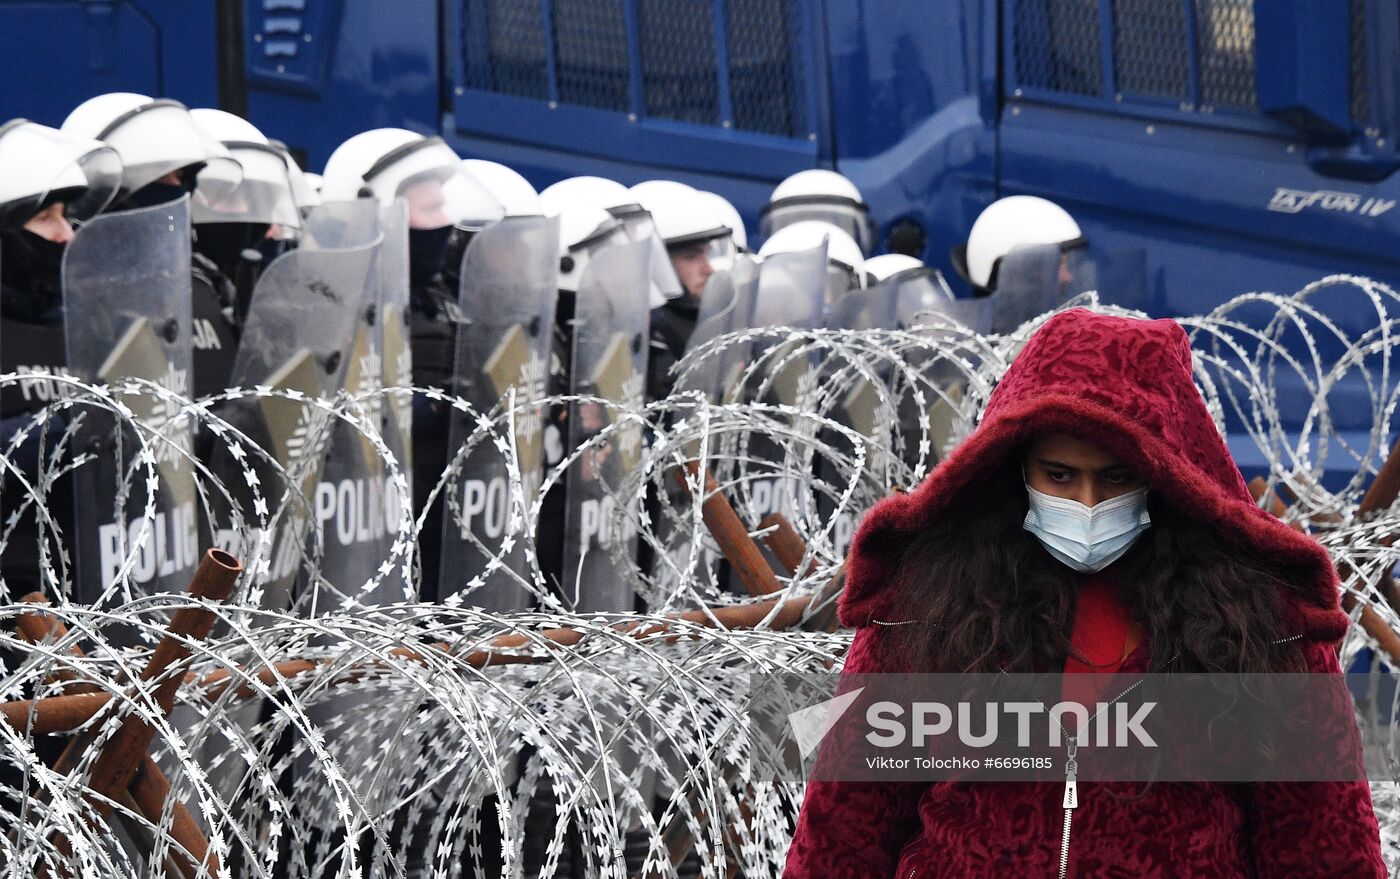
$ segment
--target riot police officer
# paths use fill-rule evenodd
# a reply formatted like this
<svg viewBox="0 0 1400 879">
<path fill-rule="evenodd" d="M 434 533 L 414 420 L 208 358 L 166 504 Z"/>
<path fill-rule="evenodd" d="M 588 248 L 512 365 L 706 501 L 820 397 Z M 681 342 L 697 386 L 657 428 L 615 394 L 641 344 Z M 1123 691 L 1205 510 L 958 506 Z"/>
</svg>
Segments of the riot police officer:
<svg viewBox="0 0 1400 879">
<path fill-rule="evenodd" d="M 734 233 L 724 217 L 716 212 L 710 198 L 689 186 L 675 181 L 653 180 L 637 184 L 630 190 L 652 216 L 658 234 L 665 244 L 668 261 L 682 288 L 682 294 L 653 308 L 651 318 L 651 348 L 648 366 L 648 398 L 657 400 L 670 394 L 672 388 L 670 369 L 684 354 L 697 322 L 702 294 L 713 272 L 733 267 L 735 252 Z"/>
<path fill-rule="evenodd" d="M 480 227 L 503 218 L 505 208 L 464 166 L 461 159 L 440 137 L 427 137 L 405 129 L 383 128 L 359 133 L 336 148 L 325 166 L 320 196 L 327 202 L 370 197 L 387 206 L 400 197 L 407 201 L 409 232 L 410 329 L 414 386 L 452 390 L 456 328 L 462 321 L 455 287 L 449 290 L 441 278 L 454 231 L 459 225 Z M 448 416 L 443 404 L 418 395 L 413 401 L 412 422 L 415 513 L 421 515 L 430 493 L 447 465 Z M 428 512 L 418 538 L 422 565 L 421 594 L 430 600 L 437 597 L 437 570 L 441 549 L 441 500 Z"/>
<path fill-rule="evenodd" d="M 166 203 L 198 189 L 204 197 L 214 202 L 232 194 L 242 180 L 242 168 L 226 149 L 200 126 L 182 103 L 169 99 L 157 99 L 135 93 L 113 92 L 88 99 L 70 113 L 60 128 L 65 134 L 104 142 L 118 151 L 123 165 L 121 189 L 112 206 L 119 210 Z"/>
<path fill-rule="evenodd" d="M 790 175 L 775 188 L 761 214 L 760 231 L 764 244 L 779 231 L 800 222 L 820 221 L 833 225 L 854 240 L 863 256 L 873 250 L 875 238 L 875 226 L 864 198 L 854 183 L 840 173 L 824 169 L 809 169 Z"/>
<path fill-rule="evenodd" d="M 0 373 L 39 368 L 62 372 L 66 363 L 61 269 L 64 251 L 74 236 L 73 224 L 99 213 L 116 194 L 122 178 L 121 160 L 114 149 L 97 142 L 66 135 L 60 131 L 20 119 L 0 126 Z M 10 458 L 32 482 L 40 468 L 40 454 L 63 429 L 65 416 L 55 408 L 36 414 L 63 396 L 61 384 L 41 377 L 31 377 L 0 387 L 0 435 L 7 446 L 16 433 L 25 430 L 27 437 Z M 46 586 L 41 575 L 39 521 L 32 502 L 0 554 L 5 579 L 14 597 Z M 26 497 L 14 475 L 6 473 L 5 505 L 17 510 Z M 66 505 L 66 491 L 54 490 L 46 500 L 56 514 Z"/>
<path fill-rule="evenodd" d="M 189 112 L 196 122 L 240 163 L 244 174 L 239 187 L 228 195 L 197 193 L 191 207 L 194 226 L 193 297 L 194 392 L 198 398 L 219 392 L 228 386 L 237 345 L 257 281 L 266 265 L 285 247 L 294 242 L 302 220 L 291 176 L 290 157 L 273 145 L 254 125 L 239 117 L 221 110 L 200 108 Z"/>
<path fill-rule="evenodd" d="M 1014 195 L 997 200 L 981 212 L 971 228 L 966 245 L 954 248 L 952 259 L 954 266 L 973 288 L 974 296 L 987 296 L 997 291 L 1001 262 L 1015 249 L 1040 245 L 1055 245 L 1062 251 L 1057 279 L 1062 288 L 1072 283 L 1067 257 L 1070 252 L 1087 244 L 1079 225 L 1064 208 L 1046 199 L 1034 196 Z"/>
</svg>

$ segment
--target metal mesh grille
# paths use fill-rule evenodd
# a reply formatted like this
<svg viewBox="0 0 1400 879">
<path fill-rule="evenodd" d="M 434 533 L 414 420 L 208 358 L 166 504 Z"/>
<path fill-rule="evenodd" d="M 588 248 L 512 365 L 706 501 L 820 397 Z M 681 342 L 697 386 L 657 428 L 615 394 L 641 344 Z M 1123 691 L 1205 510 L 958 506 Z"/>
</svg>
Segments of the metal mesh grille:
<svg viewBox="0 0 1400 879">
<path fill-rule="evenodd" d="M 1183 101 L 1190 98 L 1189 38 L 1184 6 L 1180 3 L 1160 0 L 1116 0 L 1113 4 L 1116 84 L 1120 92 L 1171 98 Z"/>
<path fill-rule="evenodd" d="M 1350 114 L 1354 122 L 1365 124 L 1370 121 L 1369 71 L 1369 52 L 1367 36 L 1367 0 L 1349 0 L 1350 64 Z"/>
<path fill-rule="evenodd" d="M 1100 29 L 1097 0 L 1015 0 L 1013 20 L 1017 82 L 1026 86 L 1085 95 L 1098 95 L 1102 91 Z"/>
<path fill-rule="evenodd" d="M 798 0 L 729 0 L 726 5 L 726 30 L 728 37 L 730 83 L 735 125 L 742 129 L 787 136 L 802 136 L 807 133 L 801 116 L 803 73 L 795 61 L 803 57 Z"/>
<path fill-rule="evenodd" d="M 621 0 L 553 0 L 553 9 L 558 89 L 560 101 L 598 108 L 621 111 L 628 110 L 629 75 L 627 34 Z"/>
<path fill-rule="evenodd" d="M 472 58 L 474 43 L 470 40 L 465 41 L 464 56 L 467 60 L 464 72 L 465 84 L 469 87 L 540 99 L 547 97 L 546 55 L 543 24 L 539 4 L 522 4 L 513 0 L 478 0 L 468 5 L 467 22 L 473 19 L 472 12 L 484 14 L 487 25 L 486 60 Z"/>
<path fill-rule="evenodd" d="M 804 29 L 805 0 L 636 0 L 635 44 L 629 43 L 626 0 L 462 0 L 462 84 L 466 87 L 543 100 L 551 95 L 549 56 L 552 41 L 556 94 L 559 102 L 621 112 L 637 110 L 644 116 L 712 126 L 723 126 L 785 137 L 807 138 L 812 131 L 804 97 L 810 47 Z M 730 119 L 723 118 L 720 37 L 727 52 Z M 724 33 L 716 33 L 716 11 L 722 12 Z M 640 84 L 631 79 L 635 69 L 640 69 Z"/>
<path fill-rule="evenodd" d="M 1253 0 L 1195 0 L 1197 13 L 1197 35 L 1203 105 L 1250 109 L 1257 107 L 1255 72 Z"/>
<path fill-rule="evenodd" d="M 718 124 L 718 86 L 712 0 L 643 0 L 641 7 L 641 42 L 645 112 L 650 116 L 711 125 Z"/>
</svg>

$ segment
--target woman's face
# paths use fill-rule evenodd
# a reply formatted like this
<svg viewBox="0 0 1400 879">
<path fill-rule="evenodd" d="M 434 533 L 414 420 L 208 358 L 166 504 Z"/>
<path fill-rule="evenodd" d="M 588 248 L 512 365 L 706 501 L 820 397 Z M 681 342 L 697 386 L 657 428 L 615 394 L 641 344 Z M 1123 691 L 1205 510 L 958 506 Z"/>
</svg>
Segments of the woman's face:
<svg viewBox="0 0 1400 879">
<path fill-rule="evenodd" d="M 1065 434 L 1051 434 L 1036 439 L 1029 448 L 1024 463 L 1027 483 L 1034 489 L 1048 495 L 1073 500 L 1090 507 L 1107 500 L 1135 490 L 1143 485 L 1143 480 L 1109 453 L 1096 445 Z"/>
</svg>

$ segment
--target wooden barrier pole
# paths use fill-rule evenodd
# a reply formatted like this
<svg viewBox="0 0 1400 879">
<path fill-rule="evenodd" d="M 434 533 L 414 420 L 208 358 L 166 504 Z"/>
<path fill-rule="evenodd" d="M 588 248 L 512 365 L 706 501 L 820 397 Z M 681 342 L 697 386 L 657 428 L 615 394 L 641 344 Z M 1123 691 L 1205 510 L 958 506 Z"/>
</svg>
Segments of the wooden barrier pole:
<svg viewBox="0 0 1400 879">
<path fill-rule="evenodd" d="M 706 472 L 703 481 L 702 515 L 704 522 L 750 595 L 756 596 L 771 594 L 781 590 L 782 586 L 738 515 L 719 490 L 713 478 Z M 674 472 L 675 480 L 689 492 L 690 484 L 685 473 L 678 469 Z M 692 477 L 699 473 L 699 461 L 689 461 L 686 467 Z"/>
<path fill-rule="evenodd" d="M 1396 498 L 1395 492 L 1400 490 L 1400 443 L 1396 444 L 1377 477 L 1363 497 L 1357 513 L 1364 514 L 1388 507 Z M 1358 622 L 1361 627 L 1390 659 L 1392 663 L 1400 664 L 1400 636 L 1370 605 L 1362 606 Z M 1251 495 L 1257 501 L 1262 498 L 1268 486 L 1263 477 L 1257 477 L 1247 484 Z M 1269 500 L 1269 512 L 1281 519 L 1287 508 L 1275 493 Z M 1348 613 L 1354 609 L 1357 600 L 1352 593 L 1342 593 L 1341 605 Z M 1352 572 L 1349 566 L 1343 565 L 1338 570 L 1339 575 L 1344 581 Z M 1303 524 L 1295 522 L 1290 527 L 1302 532 Z"/>
<path fill-rule="evenodd" d="M 207 841 L 184 803 L 176 801 L 172 806 L 171 838 L 197 859 L 193 862 L 182 852 L 171 852 L 167 859 L 167 870 L 187 879 L 192 879 L 198 872 L 198 864 L 207 863 L 209 876 L 218 874 L 218 857 L 209 858 Z M 133 783 L 126 793 L 127 805 L 153 824 L 157 823 L 171 789 L 169 782 L 150 756 L 145 754 Z M 48 639 L 56 642 L 67 636 L 68 630 L 61 620 L 36 613 L 26 613 L 18 616 L 18 626 L 22 635 L 27 641 L 38 643 Z M 88 696 L 95 694 L 106 696 L 95 683 L 70 683 L 65 689 L 69 695 Z M 27 603 L 48 605 L 47 597 L 37 591 L 20 599 Z M 150 836 L 127 816 L 123 814 L 124 822 L 133 836 Z M 72 704 L 82 706 L 106 704 L 107 699 L 96 700 L 90 699 L 76 699 Z M 57 676 L 70 681 L 76 680 L 76 674 L 69 668 Z M 75 644 L 68 653 L 76 658 L 84 658 L 84 652 Z M 8 721 L 11 707 L 18 703 L 7 703 L 3 706 Z M 40 734 L 59 730 L 44 730 L 36 726 L 31 731 Z M 20 717 L 27 718 L 29 711 L 24 711 Z"/>
<path fill-rule="evenodd" d="M 815 563 L 815 558 L 799 573 L 799 568 L 803 568 L 802 562 L 807 553 L 807 547 L 805 542 L 785 515 L 780 512 L 773 512 L 760 521 L 759 530 L 768 532 L 763 539 L 772 553 L 793 577 L 809 575 Z"/>
<path fill-rule="evenodd" d="M 156 730 L 149 722 L 134 714 L 125 718 L 100 751 L 89 775 L 90 805 L 99 817 L 110 817 L 113 803 L 125 796 L 147 753 Z M 184 679 L 183 675 L 167 674 L 168 669 L 190 657 L 190 650 L 182 639 L 199 640 L 207 636 L 217 618 L 212 611 L 200 606 L 177 609 L 167 628 L 167 635 L 158 642 L 139 680 L 144 682 L 159 681 L 152 696 L 159 710 L 167 715 L 173 707 L 176 693 Z M 242 566 L 234 557 L 220 550 L 210 549 L 206 553 L 187 590 L 190 596 L 212 602 L 224 601 L 231 592 Z M 54 765 L 57 772 L 69 772 L 77 765 L 82 753 L 94 740 L 95 734 L 90 732 L 71 741 Z M 55 848 L 65 856 L 72 852 L 67 837 L 60 835 L 55 840 Z"/>
</svg>

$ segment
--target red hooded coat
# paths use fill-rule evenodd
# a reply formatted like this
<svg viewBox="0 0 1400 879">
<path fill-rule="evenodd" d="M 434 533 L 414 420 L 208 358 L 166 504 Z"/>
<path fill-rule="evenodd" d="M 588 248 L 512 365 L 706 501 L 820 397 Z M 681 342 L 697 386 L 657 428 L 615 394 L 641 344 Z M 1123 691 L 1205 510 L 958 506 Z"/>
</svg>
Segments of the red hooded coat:
<svg viewBox="0 0 1400 879">
<path fill-rule="evenodd" d="M 1302 594 L 1280 592 L 1284 622 L 1313 672 L 1340 673 L 1335 647 L 1349 624 L 1339 605 L 1338 577 L 1323 547 L 1256 507 L 1192 380 L 1190 344 L 1183 329 L 1171 320 L 1142 321 L 1072 309 L 1049 320 L 1030 340 L 996 388 L 978 428 L 910 494 L 887 498 L 871 510 L 858 529 L 847 563 L 847 582 L 837 610 L 843 626 L 858 628 L 843 673 L 912 671 L 888 649 L 892 623 L 911 618 L 890 585 L 902 552 L 915 533 L 957 510 L 959 499 L 977 487 L 1018 445 L 1041 433 L 1067 433 L 1095 443 L 1129 466 L 1167 501 L 1199 518 L 1246 553 L 1262 555 L 1288 567 Z M 1244 785 L 1157 782 L 1137 801 L 1108 796 L 1109 783 L 1081 782 L 1068 859 L 1068 877 L 1180 878 L 1386 877 L 1369 789 L 1364 782 L 1273 782 Z M 809 782 L 784 872 L 785 879 L 905 879 L 1057 876 L 1060 860 L 1063 784 L 1051 782 L 879 782 Z M 1123 663 L 1123 671 L 1146 672 L 1150 646 L 1143 642 Z"/>
</svg>

